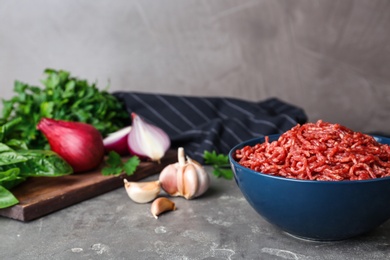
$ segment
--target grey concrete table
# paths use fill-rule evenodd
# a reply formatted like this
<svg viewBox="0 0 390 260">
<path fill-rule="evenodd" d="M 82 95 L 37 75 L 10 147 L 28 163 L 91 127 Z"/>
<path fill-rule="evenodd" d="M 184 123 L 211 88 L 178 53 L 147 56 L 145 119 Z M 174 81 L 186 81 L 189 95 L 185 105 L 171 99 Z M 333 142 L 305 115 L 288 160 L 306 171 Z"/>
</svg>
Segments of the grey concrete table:
<svg viewBox="0 0 390 260">
<path fill-rule="evenodd" d="M 390 222 L 386 223 L 370 234 L 350 240 L 335 242 L 312 242 L 298 239 L 286 234 L 263 220 L 249 205 L 241 194 L 234 181 L 212 178 L 210 189 L 203 197 L 189 201 L 182 198 L 173 198 L 178 208 L 176 211 L 161 215 L 159 219 L 155 219 L 150 212 L 150 204 L 137 204 L 131 201 L 122 187 L 118 189 L 30 222 L 25 223 L 0 217 L 0 259 L 154 259 L 266 259 L 298 259 L 302 260 L 317 259 L 390 259 Z M 155 180 L 158 176 L 152 176 L 147 180 Z"/>
</svg>

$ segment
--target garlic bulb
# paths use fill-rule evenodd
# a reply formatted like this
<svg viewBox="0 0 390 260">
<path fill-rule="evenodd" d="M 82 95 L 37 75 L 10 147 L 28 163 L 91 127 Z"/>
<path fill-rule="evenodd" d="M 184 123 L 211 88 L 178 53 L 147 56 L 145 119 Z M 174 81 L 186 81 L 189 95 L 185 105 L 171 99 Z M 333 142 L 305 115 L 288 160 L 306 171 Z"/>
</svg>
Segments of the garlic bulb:
<svg viewBox="0 0 390 260">
<path fill-rule="evenodd" d="M 151 206 L 151 212 L 153 216 L 157 219 L 159 215 L 165 212 L 169 211 L 176 210 L 176 208 L 175 203 L 167 198 L 163 197 L 160 197 L 153 201 L 152 205 Z"/>
<path fill-rule="evenodd" d="M 124 180 L 124 184 L 126 191 L 128 195 L 134 202 L 141 203 L 146 203 L 151 201 L 155 199 L 159 194 L 161 190 L 160 182 L 157 180 L 158 181 L 144 182 L 130 182 L 125 179 Z"/>
<path fill-rule="evenodd" d="M 182 196 L 187 199 L 195 198 L 203 194 L 208 188 L 210 183 L 210 179 L 208 174 L 202 166 L 196 161 L 188 157 L 185 157 L 184 148 L 180 147 L 178 150 L 178 162 L 165 167 L 160 174 L 159 179 L 162 189 L 172 196 Z"/>
</svg>

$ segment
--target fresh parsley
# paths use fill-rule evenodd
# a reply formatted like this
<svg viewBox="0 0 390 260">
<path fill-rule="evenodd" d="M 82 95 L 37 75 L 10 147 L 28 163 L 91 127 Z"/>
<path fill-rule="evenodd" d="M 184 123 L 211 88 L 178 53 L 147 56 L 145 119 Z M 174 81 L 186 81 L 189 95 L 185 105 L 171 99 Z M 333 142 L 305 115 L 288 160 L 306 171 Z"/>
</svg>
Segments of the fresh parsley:
<svg viewBox="0 0 390 260">
<path fill-rule="evenodd" d="M 217 154 L 216 151 L 208 152 L 210 151 L 204 151 L 203 157 L 204 159 L 204 163 L 207 165 L 211 165 L 213 168 L 213 172 L 212 172 L 216 177 L 221 178 L 221 177 L 229 180 L 233 179 L 233 173 L 230 167 L 228 156 L 223 154 Z"/>
<path fill-rule="evenodd" d="M 10 138 L 18 140 L 24 141 L 30 149 L 35 149 L 48 148 L 48 143 L 46 139 L 40 131 L 35 128 L 41 118 L 45 117 L 63 120 L 84 122 L 92 125 L 99 130 L 103 137 L 121 128 L 130 123 L 130 118 L 123 103 L 105 90 L 99 90 L 96 85 L 89 83 L 85 80 L 70 76 L 69 72 L 61 70 L 46 69 L 44 72 L 47 77 L 42 80 L 43 87 L 33 86 L 19 81 L 15 81 L 14 88 L 15 96 L 8 100 L 3 100 L 3 108 L 0 120 L 0 126 L 16 118 L 24 118 L 14 129 Z"/>
<path fill-rule="evenodd" d="M 137 168 L 140 163 L 140 159 L 136 156 L 134 156 L 130 157 L 127 161 L 123 162 L 122 157 L 117 153 L 113 151 L 110 151 L 106 160 L 106 166 L 102 170 L 102 175 L 108 176 L 109 175 L 119 175 L 123 173 L 125 173 L 130 176 L 131 175 L 135 172 Z"/>
</svg>

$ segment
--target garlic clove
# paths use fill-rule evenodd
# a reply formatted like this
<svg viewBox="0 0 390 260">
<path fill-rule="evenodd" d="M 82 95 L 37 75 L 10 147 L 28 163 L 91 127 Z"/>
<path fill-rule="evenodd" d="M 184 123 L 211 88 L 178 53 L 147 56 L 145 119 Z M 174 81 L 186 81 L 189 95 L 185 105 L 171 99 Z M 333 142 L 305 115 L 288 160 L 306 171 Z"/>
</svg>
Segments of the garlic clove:
<svg viewBox="0 0 390 260">
<path fill-rule="evenodd" d="M 144 182 L 130 182 L 125 179 L 124 180 L 124 186 L 128 195 L 134 202 L 139 203 L 146 203 L 151 201 L 155 199 L 159 194 L 161 190 L 160 182 L 157 180 L 158 181 Z"/>
<path fill-rule="evenodd" d="M 165 212 L 170 211 L 176 210 L 176 208 L 175 203 L 167 198 L 163 197 L 160 197 L 153 201 L 152 205 L 151 206 L 151 212 L 153 216 L 157 219 L 159 215 Z"/>
<path fill-rule="evenodd" d="M 194 165 L 190 164 L 185 165 L 187 166 L 181 168 L 177 173 L 177 182 L 178 190 L 181 195 L 187 199 L 189 199 L 193 198 L 196 193 L 198 189 L 199 184 L 198 179 L 198 174 L 196 169 Z"/>
<path fill-rule="evenodd" d="M 161 172 L 159 178 L 159 180 L 161 184 L 161 188 L 170 195 L 173 196 L 179 196 L 180 194 L 178 191 L 176 176 L 179 165 L 176 163 L 174 164 L 170 164 L 165 167 Z"/>
<path fill-rule="evenodd" d="M 192 164 L 196 169 L 196 171 L 198 175 L 198 184 L 199 184 L 196 192 L 193 197 L 195 198 L 200 196 L 205 193 L 208 189 L 210 185 L 210 179 L 209 175 L 202 165 L 198 162 L 188 157 L 187 158 L 188 163 Z"/>
</svg>

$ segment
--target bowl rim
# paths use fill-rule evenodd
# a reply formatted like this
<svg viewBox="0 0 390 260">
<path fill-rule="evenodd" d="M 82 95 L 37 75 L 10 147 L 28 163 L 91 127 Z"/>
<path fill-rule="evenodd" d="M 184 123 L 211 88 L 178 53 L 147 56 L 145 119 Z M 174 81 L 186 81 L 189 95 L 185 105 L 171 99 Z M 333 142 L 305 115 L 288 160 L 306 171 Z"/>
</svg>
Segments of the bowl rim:
<svg viewBox="0 0 390 260">
<path fill-rule="evenodd" d="M 364 180 L 346 180 L 336 181 L 314 180 L 305 180 L 290 178 L 268 174 L 261 172 L 256 171 L 241 165 L 233 158 L 233 154 L 235 150 L 242 148 L 250 143 L 255 142 L 259 140 L 264 140 L 266 136 L 268 136 L 270 139 L 275 138 L 279 138 L 280 134 L 271 134 L 273 135 L 266 135 L 253 138 L 247 140 L 240 143 L 236 145 L 230 150 L 228 154 L 229 162 L 239 169 L 247 171 L 252 174 L 257 175 L 264 177 L 283 181 L 303 183 L 315 183 L 322 184 L 343 185 L 347 185 L 353 183 L 366 183 L 381 182 L 386 180 L 390 180 L 390 176 L 386 177 L 372 179 Z M 385 140 L 390 143 L 390 138 L 385 137 L 377 135 L 369 135 L 374 137 L 376 141 L 380 142 L 380 140 Z M 233 168 L 234 175 L 236 178 L 236 173 Z"/>
</svg>

